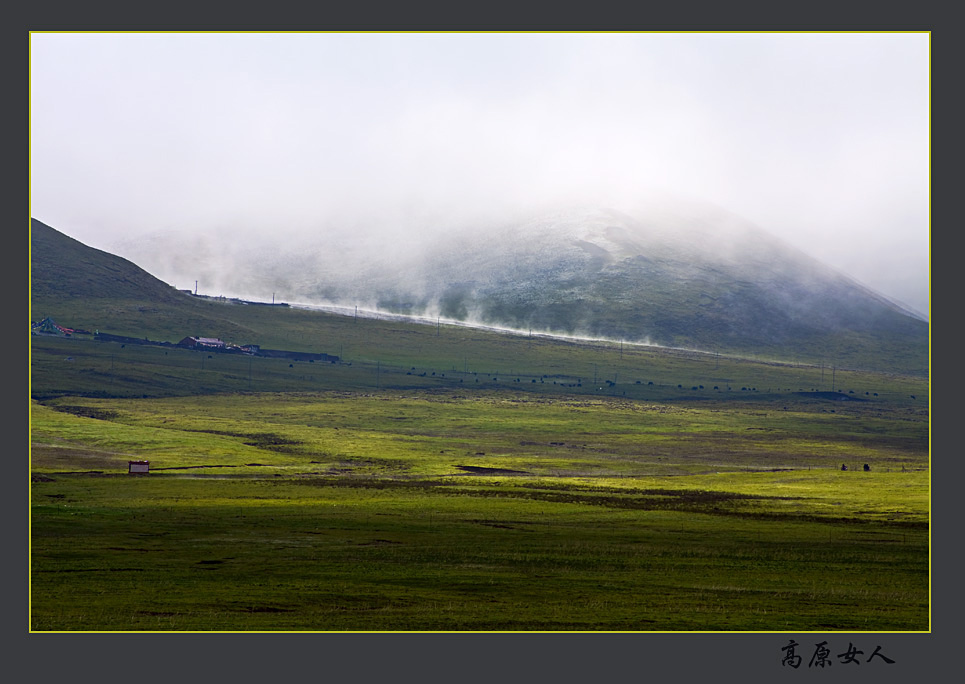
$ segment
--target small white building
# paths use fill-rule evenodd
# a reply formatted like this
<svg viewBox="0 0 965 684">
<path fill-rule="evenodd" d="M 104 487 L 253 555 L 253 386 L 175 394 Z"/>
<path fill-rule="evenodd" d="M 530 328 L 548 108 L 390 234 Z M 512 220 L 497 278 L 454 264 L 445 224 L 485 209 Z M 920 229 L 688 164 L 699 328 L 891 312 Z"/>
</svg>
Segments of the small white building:
<svg viewBox="0 0 965 684">
<path fill-rule="evenodd" d="M 139 460 L 137 461 L 129 461 L 129 474 L 145 474 L 149 473 L 149 461 L 143 461 Z"/>
<path fill-rule="evenodd" d="M 209 350 L 224 350 L 227 344 L 219 338 L 195 337 L 189 335 L 176 344 L 178 346 L 192 349 Z"/>
</svg>

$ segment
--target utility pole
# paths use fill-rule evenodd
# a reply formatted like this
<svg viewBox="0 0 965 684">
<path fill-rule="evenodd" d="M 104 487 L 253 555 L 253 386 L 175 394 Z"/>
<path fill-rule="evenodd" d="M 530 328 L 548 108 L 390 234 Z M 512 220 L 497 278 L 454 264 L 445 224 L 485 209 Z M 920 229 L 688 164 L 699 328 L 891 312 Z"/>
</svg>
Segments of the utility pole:
<svg viewBox="0 0 965 684">
<path fill-rule="evenodd" d="M 198 282 L 196 279 L 195 285 L 194 294 L 197 295 L 198 286 Z"/>
</svg>

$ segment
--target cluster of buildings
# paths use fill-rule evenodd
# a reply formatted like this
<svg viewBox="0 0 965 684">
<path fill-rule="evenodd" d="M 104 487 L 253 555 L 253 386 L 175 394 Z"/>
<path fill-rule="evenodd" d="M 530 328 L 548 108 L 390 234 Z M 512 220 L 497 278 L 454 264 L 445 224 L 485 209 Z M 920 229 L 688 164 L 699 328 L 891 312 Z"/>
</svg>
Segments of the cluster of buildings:
<svg viewBox="0 0 965 684">
<path fill-rule="evenodd" d="M 212 351 L 228 353 L 256 354 L 259 348 L 259 345 L 237 345 L 226 342 L 218 338 L 200 337 L 189 336 L 182 339 L 175 346 L 191 349 L 206 351 Z"/>
<path fill-rule="evenodd" d="M 97 341 L 172 347 L 222 353 L 231 353 L 274 358 L 281 358 L 299 361 L 338 363 L 340 357 L 329 354 L 270 349 L 265 349 L 256 344 L 238 345 L 226 342 L 218 338 L 195 336 L 188 336 L 176 343 L 117 335 L 95 331 L 93 335 Z M 48 316 L 40 321 L 31 323 L 31 334 L 64 337 L 70 337 L 78 333 L 91 335 L 90 331 L 70 329 L 57 324 Z"/>
</svg>

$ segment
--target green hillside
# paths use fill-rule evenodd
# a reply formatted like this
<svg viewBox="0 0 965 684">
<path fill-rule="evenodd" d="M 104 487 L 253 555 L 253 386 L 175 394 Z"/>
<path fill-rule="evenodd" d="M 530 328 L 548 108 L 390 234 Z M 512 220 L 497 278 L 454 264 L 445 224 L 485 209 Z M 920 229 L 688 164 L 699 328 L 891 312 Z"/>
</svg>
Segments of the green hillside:
<svg viewBox="0 0 965 684">
<path fill-rule="evenodd" d="M 125 336 L 175 342 L 188 335 L 216 336 L 252 341 L 260 336 L 243 317 L 232 316 L 229 308 L 216 302 L 195 297 L 177 290 L 125 259 L 87 246 L 34 219 L 31 234 L 31 319 L 35 321 L 47 316 L 68 327 L 93 331 L 97 330 Z M 272 325 L 255 316 L 254 326 L 270 330 Z"/>
<path fill-rule="evenodd" d="M 336 388 L 467 386 L 552 391 L 591 392 L 641 398 L 700 397 L 718 391 L 748 392 L 834 390 L 906 394 L 896 373 L 918 375 L 897 361 L 886 368 L 876 368 L 877 356 L 865 366 L 888 373 L 864 380 L 839 362 L 816 363 L 791 353 L 784 363 L 774 363 L 772 355 L 686 352 L 612 342 L 567 341 L 538 336 L 514 335 L 455 325 L 434 326 L 407 322 L 348 317 L 296 308 L 253 306 L 194 297 L 164 284 L 128 261 L 85 246 L 35 221 L 32 248 L 32 320 L 49 316 L 65 327 L 172 343 L 190 335 L 220 338 L 231 343 L 336 355 L 343 361 L 322 380 L 323 366 L 258 358 L 250 369 L 248 360 L 225 354 L 203 359 L 198 352 L 102 343 L 81 334 L 70 340 L 34 337 L 33 390 L 36 397 L 75 392 L 96 395 L 169 395 L 253 389 L 315 391 L 325 382 Z M 920 382 L 906 393 L 921 395 Z"/>
<path fill-rule="evenodd" d="M 928 324 L 880 295 L 741 219 L 712 208 L 674 207 L 674 214 L 647 220 L 614 211 L 595 210 L 548 217 L 485 236 L 468 245 L 438 245 L 423 271 L 429 274 L 423 298 L 389 295 L 380 300 L 386 308 L 432 309 L 434 297 L 443 315 L 528 330 L 532 329 L 742 355 L 925 374 L 928 366 Z"/>
<path fill-rule="evenodd" d="M 374 240 L 362 230 L 350 232 L 336 228 L 286 241 L 249 234 L 227 244 L 202 231 L 131 238 L 124 252 L 174 282 L 201 280 L 208 291 L 241 293 L 265 299 L 277 292 L 292 301 L 369 308 L 388 312 L 573 336 L 599 338 L 773 359 L 927 375 L 929 324 L 918 315 L 745 220 L 714 206 L 677 202 L 661 208 L 642 207 L 631 213 L 598 207 L 568 208 L 453 226 L 444 230 L 427 223 L 423 235 L 408 235 L 404 243 Z"/>
<path fill-rule="evenodd" d="M 87 246 L 34 219 L 31 223 L 31 286 L 34 308 L 56 300 L 117 299 L 149 302 L 157 304 L 181 304 L 185 300 L 182 294 L 125 259 Z"/>
</svg>

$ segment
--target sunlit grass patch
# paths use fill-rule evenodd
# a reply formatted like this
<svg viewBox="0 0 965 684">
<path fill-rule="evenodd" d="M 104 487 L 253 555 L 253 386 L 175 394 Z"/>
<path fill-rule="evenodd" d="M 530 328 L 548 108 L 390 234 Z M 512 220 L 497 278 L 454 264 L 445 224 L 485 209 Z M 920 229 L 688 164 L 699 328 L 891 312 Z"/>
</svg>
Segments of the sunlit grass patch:
<svg viewBox="0 0 965 684">
<path fill-rule="evenodd" d="M 805 410 L 789 415 L 720 404 L 682 408 L 620 400 L 495 395 L 325 392 L 270 395 L 237 394 L 169 399 L 108 399 L 67 397 L 32 407 L 32 629 L 311 630 L 619 630 L 926 629 L 928 616 L 928 432 L 910 418 L 906 429 L 885 429 L 876 414 L 840 416 Z M 127 458 L 150 459 L 150 475 L 126 475 Z M 839 470 L 844 452 L 851 468 Z"/>
</svg>

